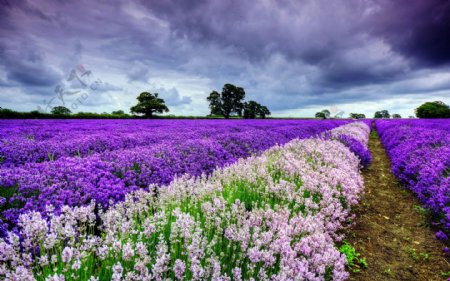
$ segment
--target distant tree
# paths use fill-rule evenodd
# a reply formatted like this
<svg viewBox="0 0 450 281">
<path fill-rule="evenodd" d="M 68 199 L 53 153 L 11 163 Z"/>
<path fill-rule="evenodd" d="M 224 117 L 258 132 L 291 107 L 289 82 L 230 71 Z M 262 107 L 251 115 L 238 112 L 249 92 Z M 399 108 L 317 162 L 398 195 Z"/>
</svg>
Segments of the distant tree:
<svg viewBox="0 0 450 281">
<path fill-rule="evenodd" d="M 350 113 L 350 118 L 355 119 L 364 119 L 366 118 L 365 114 L 355 113 Z"/>
<path fill-rule="evenodd" d="M 315 117 L 316 118 L 325 119 L 326 118 L 324 113 L 322 112 L 316 112 Z"/>
<path fill-rule="evenodd" d="M 207 98 L 209 105 L 211 115 L 221 115 L 228 119 L 232 114 L 236 114 L 240 117 L 249 118 L 265 118 L 269 115 L 271 115 L 270 111 L 267 107 L 260 104 L 255 101 L 244 102 L 245 92 L 243 88 L 230 84 L 225 84 L 220 94 L 216 91 L 212 91 Z"/>
<path fill-rule="evenodd" d="M 125 115 L 125 112 L 122 110 L 118 110 L 116 111 L 112 111 L 112 113 L 110 114 L 115 115 Z"/>
<path fill-rule="evenodd" d="M 212 93 L 206 98 L 209 103 L 209 107 L 211 111 L 211 115 L 223 115 L 227 119 L 234 113 L 241 117 L 244 109 L 244 104 L 245 92 L 243 88 L 230 84 L 225 84 L 220 95 L 217 91 L 210 92 Z"/>
<path fill-rule="evenodd" d="M 380 111 L 376 111 L 374 115 L 374 118 L 384 118 L 388 119 L 390 118 L 390 114 L 389 114 L 388 110 L 384 110 Z"/>
<path fill-rule="evenodd" d="M 249 101 L 244 103 L 243 108 L 243 117 L 247 119 L 253 119 L 258 117 L 263 119 L 267 117 L 266 116 L 271 114 L 271 113 L 267 107 L 260 104 L 255 101 Z"/>
<path fill-rule="evenodd" d="M 436 101 L 432 102 L 427 102 L 416 108 L 415 112 L 417 117 L 420 118 L 450 118 L 450 109 L 448 105 L 441 101 Z"/>
<path fill-rule="evenodd" d="M 392 118 L 397 119 L 401 119 L 402 118 L 400 114 L 392 114 Z"/>
<path fill-rule="evenodd" d="M 223 116 L 228 119 L 232 113 L 236 113 L 241 116 L 243 107 L 243 100 L 245 97 L 245 92 L 243 88 L 230 84 L 224 84 L 221 95 L 221 108 Z"/>
<path fill-rule="evenodd" d="M 269 115 L 271 115 L 271 113 L 269 109 L 265 106 L 261 106 L 259 109 L 258 115 L 259 113 L 260 118 L 264 119 Z"/>
<path fill-rule="evenodd" d="M 55 106 L 57 107 L 53 107 L 51 111 L 51 114 L 56 115 L 70 115 L 72 113 L 71 110 L 64 106 Z"/>
<path fill-rule="evenodd" d="M 1 108 L 0 111 L 0 118 L 13 118 L 17 116 L 18 116 L 18 112 L 12 110 L 7 108 Z"/>
<path fill-rule="evenodd" d="M 327 109 L 325 109 L 321 111 L 316 113 L 315 116 L 317 118 L 326 119 L 330 118 L 331 114 L 329 110 Z"/>
<path fill-rule="evenodd" d="M 209 101 L 209 107 L 211 111 L 211 115 L 222 115 L 222 103 L 220 94 L 216 91 L 213 91 L 207 98 L 208 103 Z"/>
<path fill-rule="evenodd" d="M 258 112 L 261 106 L 260 104 L 255 101 L 247 101 L 249 102 L 245 102 L 243 108 L 244 106 L 243 113 L 243 117 L 247 119 L 252 119 L 256 118 Z"/>
<path fill-rule="evenodd" d="M 146 117 L 152 118 L 155 113 L 160 113 L 169 112 L 169 110 L 165 103 L 164 99 L 158 97 L 158 93 L 153 94 L 149 92 L 142 92 L 137 98 L 138 104 L 130 108 L 131 113 L 136 114 L 142 114 Z"/>
</svg>

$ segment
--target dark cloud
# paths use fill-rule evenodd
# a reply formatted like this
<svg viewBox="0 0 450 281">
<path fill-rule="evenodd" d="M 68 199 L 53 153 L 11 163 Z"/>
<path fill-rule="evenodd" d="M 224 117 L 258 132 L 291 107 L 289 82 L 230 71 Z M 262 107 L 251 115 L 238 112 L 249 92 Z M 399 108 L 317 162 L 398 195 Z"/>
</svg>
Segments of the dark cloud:
<svg viewBox="0 0 450 281">
<path fill-rule="evenodd" d="M 127 75 L 128 78 L 130 82 L 135 81 L 148 82 L 148 81 L 150 74 L 150 70 L 149 66 L 145 64 L 140 61 L 136 61 L 134 62 L 130 62 L 130 67 L 126 75 Z"/>
<path fill-rule="evenodd" d="M 185 96 L 181 96 L 177 89 L 175 88 L 166 89 L 164 88 L 156 88 L 151 91 L 151 92 L 158 93 L 160 97 L 162 97 L 165 101 L 168 106 L 175 106 L 186 105 L 191 104 L 192 100 L 190 97 Z"/>
<path fill-rule="evenodd" d="M 408 1 L 409 2 L 384 0 L 380 2 L 378 17 L 374 17 L 372 22 L 372 27 L 376 34 L 386 39 L 392 44 L 393 48 L 407 57 L 411 57 L 421 63 L 428 65 L 442 65 L 450 63 L 450 2 L 446 0 Z"/>
<path fill-rule="evenodd" d="M 390 49 L 390 46 L 370 36 L 371 30 L 369 24 L 382 13 L 377 1 L 365 1 L 351 0 L 349 1 L 288 1 L 258 2 L 232 1 L 197 1 L 193 3 L 177 5 L 179 1 L 156 1 L 146 2 L 149 10 L 168 21 L 175 34 L 180 37 L 186 37 L 192 40 L 225 47 L 232 47 L 240 57 L 258 67 L 268 62 L 273 54 L 280 54 L 286 58 L 286 63 L 300 62 L 306 65 L 317 67 L 320 73 L 314 77 L 309 77 L 312 83 L 320 84 L 326 90 L 335 90 L 359 85 L 390 82 L 404 75 L 409 62 L 401 59 L 403 55 Z M 240 69 L 228 67 L 227 71 L 221 70 L 223 76 Z M 210 67 L 209 72 L 222 66 Z M 300 77 L 304 73 L 298 73 Z M 319 94 L 324 91 L 318 90 Z"/>
<path fill-rule="evenodd" d="M 235 0 L 227 1 L 160 1 L 144 1 L 150 11 L 168 21 L 175 34 L 182 37 L 186 36 L 196 41 L 213 42 L 228 46 L 233 46 L 250 58 L 260 58 L 276 51 L 295 58 L 302 58 L 305 62 L 316 63 L 333 54 L 334 50 L 347 47 L 359 40 L 350 38 L 357 30 L 358 24 L 364 20 L 363 13 L 365 8 L 362 1 L 275 1 L 271 2 L 263 1 L 252 2 Z M 344 36 L 348 40 L 341 40 Z"/>
<path fill-rule="evenodd" d="M 108 82 L 105 82 L 100 84 L 95 88 L 97 92 L 98 91 L 104 91 L 102 92 L 109 91 L 119 91 L 123 90 L 123 88 L 118 86 L 113 85 Z"/>
<path fill-rule="evenodd" d="M 277 50 L 293 57 L 299 57 L 305 62 L 315 64 L 332 56 L 335 52 L 361 43 L 359 35 L 372 34 L 387 39 L 397 51 L 404 55 L 436 64 L 448 63 L 450 59 L 450 6 L 449 0 L 410 1 L 372 0 L 324 1 L 259 1 L 253 2 L 233 0 L 229 1 L 192 1 L 161 0 L 144 2 L 151 11 L 167 20 L 178 35 L 191 37 L 195 40 L 215 41 L 240 47 L 250 56 L 267 54 Z"/>
<path fill-rule="evenodd" d="M 7 77 L 6 75 L 7 80 L 14 84 L 32 86 L 42 86 L 46 87 L 55 85 L 61 77 L 61 75 L 56 69 L 46 62 L 41 52 L 38 49 L 25 45 L 20 46 L 16 46 L 9 48 L 5 46 L 0 46 L 0 58 L 6 67 Z"/>
</svg>

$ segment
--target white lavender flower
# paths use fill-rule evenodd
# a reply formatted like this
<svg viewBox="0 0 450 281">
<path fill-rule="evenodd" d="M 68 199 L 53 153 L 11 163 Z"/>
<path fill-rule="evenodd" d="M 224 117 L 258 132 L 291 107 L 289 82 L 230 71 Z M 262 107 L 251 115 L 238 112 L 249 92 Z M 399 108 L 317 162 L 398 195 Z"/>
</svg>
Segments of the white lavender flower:
<svg viewBox="0 0 450 281">
<path fill-rule="evenodd" d="M 176 278 L 179 280 L 183 280 L 184 279 L 184 275 L 186 268 L 185 264 L 182 260 L 178 259 L 175 262 L 173 270 Z"/>
<path fill-rule="evenodd" d="M 67 264 L 68 263 L 71 261 L 73 254 L 73 248 L 69 247 L 65 247 L 62 252 L 62 256 L 61 257 L 63 262 Z"/>
</svg>

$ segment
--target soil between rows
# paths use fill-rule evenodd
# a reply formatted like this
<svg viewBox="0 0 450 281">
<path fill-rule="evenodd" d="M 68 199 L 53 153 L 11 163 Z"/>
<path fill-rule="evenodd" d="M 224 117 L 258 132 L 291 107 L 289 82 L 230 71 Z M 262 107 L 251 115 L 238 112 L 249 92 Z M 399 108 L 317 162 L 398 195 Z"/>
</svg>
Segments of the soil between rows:
<svg viewBox="0 0 450 281">
<path fill-rule="evenodd" d="M 352 272 L 349 280 L 448 280 L 450 271 L 450 263 L 442 251 L 444 244 L 436 240 L 433 230 L 427 225 L 428 220 L 420 208 L 420 203 L 411 191 L 403 189 L 391 171 L 390 161 L 375 131 L 370 136 L 369 145 L 372 155 L 373 161 L 369 168 L 363 172 L 365 187 L 365 193 L 354 210 L 356 215 L 355 224 L 346 231 L 346 239 L 367 261 L 368 267 L 358 272 Z"/>
</svg>

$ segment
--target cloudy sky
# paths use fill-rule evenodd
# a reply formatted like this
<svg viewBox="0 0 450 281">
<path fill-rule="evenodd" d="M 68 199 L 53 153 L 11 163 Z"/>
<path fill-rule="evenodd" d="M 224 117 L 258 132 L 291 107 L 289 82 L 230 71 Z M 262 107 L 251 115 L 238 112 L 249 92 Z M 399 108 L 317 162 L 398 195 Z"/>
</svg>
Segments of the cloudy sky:
<svg viewBox="0 0 450 281">
<path fill-rule="evenodd" d="M 250 1 L 232 0 L 190 1 L 185 0 L 131 1 L 83 1 L 0 0 L 0 107 L 21 110 L 35 110 L 63 104 L 75 111 L 108 112 L 119 109 L 127 110 L 135 103 L 137 94 L 145 90 L 158 93 L 165 99 L 173 114 L 204 115 L 209 112 L 205 97 L 213 90 L 220 90 L 225 82 L 245 87 L 247 100 L 253 99 L 268 106 L 275 116 L 311 116 L 320 109 L 328 108 L 335 112 L 358 112 L 372 116 L 374 111 L 384 109 L 407 116 L 424 101 L 439 100 L 450 103 L 450 0 L 277 0 L 260 0 Z"/>
</svg>

